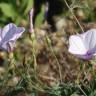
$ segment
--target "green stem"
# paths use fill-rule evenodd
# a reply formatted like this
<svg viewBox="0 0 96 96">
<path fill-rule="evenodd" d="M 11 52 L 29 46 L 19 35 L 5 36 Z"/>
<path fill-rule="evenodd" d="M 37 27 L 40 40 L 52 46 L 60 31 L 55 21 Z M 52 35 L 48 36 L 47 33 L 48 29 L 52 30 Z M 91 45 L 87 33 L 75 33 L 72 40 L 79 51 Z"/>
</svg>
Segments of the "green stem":
<svg viewBox="0 0 96 96">
<path fill-rule="evenodd" d="M 32 50 L 33 54 L 32 52 L 33 56 L 34 66 L 35 77 L 36 76 L 37 64 L 36 56 L 36 52 L 34 47 L 35 41 L 35 33 L 33 33 L 35 32 L 31 33 L 31 38 L 30 36 L 32 43 Z"/>
<path fill-rule="evenodd" d="M 87 96 L 87 95 L 81 87 L 80 85 L 77 85 L 78 87 L 82 92 L 85 96 Z"/>
<path fill-rule="evenodd" d="M 57 58 L 53 49 L 51 45 L 51 41 L 47 35 L 46 38 L 46 39 L 50 49 L 57 63 L 56 63 L 58 67 L 59 71 L 60 82 L 62 82 L 62 74 L 60 64 Z"/>
<path fill-rule="evenodd" d="M 73 11 L 68 4 L 66 0 L 64 0 L 65 3 L 68 8 L 75 19 L 80 28 L 83 33 L 84 31 L 81 25 L 78 20 Z"/>
</svg>

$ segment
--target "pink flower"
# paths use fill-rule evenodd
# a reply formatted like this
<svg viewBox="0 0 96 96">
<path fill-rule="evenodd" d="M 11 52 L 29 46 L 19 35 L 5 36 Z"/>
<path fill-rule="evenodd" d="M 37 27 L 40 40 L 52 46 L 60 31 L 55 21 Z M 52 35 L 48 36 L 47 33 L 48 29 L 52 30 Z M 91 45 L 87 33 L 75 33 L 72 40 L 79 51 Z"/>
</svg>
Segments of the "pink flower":
<svg viewBox="0 0 96 96">
<path fill-rule="evenodd" d="M 0 30 L 0 49 L 4 50 L 8 52 L 9 52 L 13 51 L 16 41 L 22 34 L 25 30 L 25 28 L 23 27 L 17 27 L 15 24 L 11 23 L 7 25 L 3 28 L 1 29 Z"/>
<path fill-rule="evenodd" d="M 69 50 L 68 51 L 73 54 L 77 56 L 79 58 L 85 59 L 86 60 L 91 59 L 95 54 L 96 56 L 96 29 L 93 29 L 89 30 L 86 32 L 82 34 L 74 35 L 70 36 L 69 41 Z"/>
</svg>

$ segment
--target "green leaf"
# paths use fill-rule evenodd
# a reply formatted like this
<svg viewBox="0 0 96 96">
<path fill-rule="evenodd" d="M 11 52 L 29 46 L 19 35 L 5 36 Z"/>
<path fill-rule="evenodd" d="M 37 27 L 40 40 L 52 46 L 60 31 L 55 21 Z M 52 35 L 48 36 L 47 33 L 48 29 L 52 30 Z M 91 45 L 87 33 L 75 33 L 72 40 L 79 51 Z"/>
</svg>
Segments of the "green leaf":
<svg viewBox="0 0 96 96">
<path fill-rule="evenodd" d="M 37 17 L 36 19 L 36 23 L 35 23 L 37 27 L 40 27 L 42 23 L 42 22 L 44 19 L 44 6 L 42 6 L 41 11 Z"/>
<path fill-rule="evenodd" d="M 79 96 L 79 95 L 75 93 L 70 96 Z"/>
<path fill-rule="evenodd" d="M 13 18 L 15 15 L 15 11 L 12 5 L 7 3 L 0 3 L 0 8 L 3 13 L 5 16 Z"/>
<path fill-rule="evenodd" d="M 27 5 L 26 10 L 25 8 L 24 14 L 28 14 L 28 11 L 32 8 L 33 2 L 33 0 L 28 0 L 27 3 L 28 1 Z"/>
</svg>

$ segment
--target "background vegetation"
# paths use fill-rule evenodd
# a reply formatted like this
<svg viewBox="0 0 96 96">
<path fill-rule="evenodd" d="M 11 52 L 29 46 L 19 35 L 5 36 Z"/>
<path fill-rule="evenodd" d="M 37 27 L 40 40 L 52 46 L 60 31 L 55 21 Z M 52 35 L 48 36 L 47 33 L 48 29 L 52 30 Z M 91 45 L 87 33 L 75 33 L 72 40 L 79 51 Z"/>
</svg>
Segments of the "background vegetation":
<svg viewBox="0 0 96 96">
<path fill-rule="evenodd" d="M 66 4 L 69 4 L 69 8 L 64 11 L 60 16 L 56 16 L 55 21 L 57 29 L 57 31 L 53 33 L 50 29 L 49 25 L 45 23 L 43 25 L 42 22 L 44 13 L 44 9 L 42 6 L 42 11 L 38 16 L 36 21 L 35 34 L 36 35 L 34 39 L 29 37 L 28 29 L 29 25 L 28 14 L 29 10 L 31 9 L 33 4 L 33 0 L 0 0 L 0 27 L 2 27 L 6 24 L 12 22 L 18 25 L 26 27 L 26 31 L 23 36 L 17 43 L 16 46 L 14 53 L 10 54 L 1 51 L 0 54 L 0 96 L 96 96 L 96 58 L 91 59 L 93 60 L 87 61 L 81 60 L 68 53 L 68 39 L 70 35 L 78 33 L 82 33 L 82 29 L 85 31 L 92 28 L 96 28 L 96 0 L 72 0 L 71 4 L 65 2 L 65 6 L 68 7 Z"/>
</svg>

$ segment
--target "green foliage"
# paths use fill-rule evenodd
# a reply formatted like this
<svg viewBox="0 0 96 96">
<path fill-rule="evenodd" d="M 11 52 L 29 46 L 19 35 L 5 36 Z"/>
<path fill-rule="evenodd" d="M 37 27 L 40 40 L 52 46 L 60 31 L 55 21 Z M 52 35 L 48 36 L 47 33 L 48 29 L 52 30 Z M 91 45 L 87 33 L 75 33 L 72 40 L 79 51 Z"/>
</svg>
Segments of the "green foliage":
<svg viewBox="0 0 96 96">
<path fill-rule="evenodd" d="M 12 18 L 16 15 L 15 12 L 14 7 L 10 4 L 4 3 L 0 3 L 0 8 L 3 14 L 7 17 L 11 17 Z M 7 11 L 6 12 L 6 10 L 7 10 Z"/>
<path fill-rule="evenodd" d="M 12 22 L 13 22 L 17 24 L 22 24 L 22 22 L 25 27 L 28 23 L 28 13 L 30 9 L 31 9 L 33 4 L 33 0 L 12 0 L 10 3 L 10 0 L 1 0 L 0 3 L 0 22 L 1 20 L 0 25 L 3 26 L 7 23 Z M 36 25 L 39 26 L 40 26 L 41 23 L 43 19 L 43 10 L 37 18 L 36 23 L 37 21 Z"/>
</svg>

